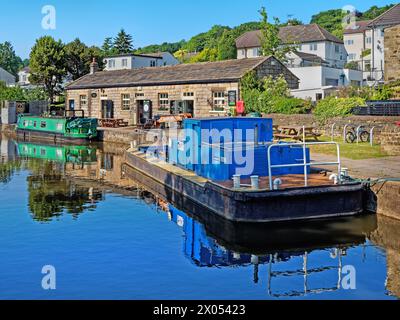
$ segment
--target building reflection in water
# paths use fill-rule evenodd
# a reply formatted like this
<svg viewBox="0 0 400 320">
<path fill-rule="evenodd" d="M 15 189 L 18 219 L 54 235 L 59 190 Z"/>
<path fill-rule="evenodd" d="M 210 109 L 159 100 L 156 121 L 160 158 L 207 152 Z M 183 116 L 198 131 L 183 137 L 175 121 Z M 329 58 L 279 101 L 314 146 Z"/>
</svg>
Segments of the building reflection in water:
<svg viewBox="0 0 400 320">
<path fill-rule="evenodd" d="M 203 268 L 253 267 L 253 282 L 260 282 L 259 267 L 264 265 L 267 270 L 267 288 L 269 296 L 278 297 L 291 297 L 340 290 L 342 271 L 342 257 L 346 255 L 348 249 L 354 246 L 365 244 L 368 238 L 386 250 L 388 271 L 386 287 L 391 294 L 400 297 L 400 222 L 374 216 L 337 219 L 333 221 L 316 221 L 305 224 L 285 225 L 238 225 L 202 211 L 200 215 L 195 210 L 179 209 L 176 204 L 172 205 L 151 190 L 126 177 L 123 170 L 123 148 L 108 145 L 83 147 L 57 146 L 38 144 L 15 143 L 3 137 L 1 141 L 0 183 L 9 181 L 15 171 L 23 167 L 32 172 L 28 178 L 29 207 L 34 219 L 41 222 L 49 222 L 66 213 L 78 218 L 80 214 L 94 210 L 98 202 L 106 200 L 106 193 L 116 193 L 139 199 L 165 212 L 170 221 L 182 228 L 184 235 L 183 254 L 198 267 Z M 310 279 L 328 272 L 334 275 L 331 283 L 321 288 L 311 285 Z M 301 279 L 301 290 L 288 289 L 284 292 L 276 292 L 274 288 L 281 288 L 278 282 L 295 278 L 298 284 Z M 315 266 L 312 253 L 325 254 L 324 265 Z M 298 263 L 292 270 L 282 270 L 288 261 Z M 290 238 L 281 236 L 291 234 Z"/>
</svg>

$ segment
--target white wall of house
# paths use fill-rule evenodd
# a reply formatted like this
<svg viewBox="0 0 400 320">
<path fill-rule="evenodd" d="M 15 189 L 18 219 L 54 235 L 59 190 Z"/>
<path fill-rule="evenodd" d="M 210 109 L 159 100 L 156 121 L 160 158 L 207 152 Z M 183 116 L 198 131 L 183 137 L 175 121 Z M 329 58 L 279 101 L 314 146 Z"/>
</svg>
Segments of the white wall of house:
<svg viewBox="0 0 400 320">
<path fill-rule="evenodd" d="M 372 60 L 372 71 L 373 75 L 377 81 L 382 80 L 383 80 L 384 72 L 384 60 L 385 62 L 384 55 L 384 28 L 382 27 L 378 27 L 372 30 L 372 54 L 371 52 Z"/>
<path fill-rule="evenodd" d="M 129 69 L 136 69 L 148 67 L 157 67 L 171 65 L 176 65 L 180 63 L 171 53 L 165 52 L 167 53 L 159 53 L 160 57 L 155 57 L 143 55 L 130 55 L 114 57 L 104 58 L 105 66 L 105 71 L 109 71 Z"/>
<path fill-rule="evenodd" d="M 160 65 L 165 65 L 163 66 L 171 65 L 175 65 L 180 64 L 179 60 L 174 57 L 171 53 L 167 52 L 163 52 L 159 54 L 162 58 L 163 59 Z"/>
<path fill-rule="evenodd" d="M 316 55 L 328 62 L 331 66 L 340 68 L 344 68 L 347 61 L 347 52 L 343 44 L 326 41 L 321 41 L 319 42 L 313 42 L 303 43 L 296 45 L 298 51 L 302 52 Z M 249 48 L 238 49 L 237 54 L 237 58 L 240 59 L 248 58 L 259 57 L 261 52 L 261 47 L 253 47 Z"/>
<path fill-rule="evenodd" d="M 290 68 L 288 69 L 300 79 L 299 88 L 291 91 L 295 97 L 304 98 L 308 98 L 314 101 L 318 99 L 317 94 L 322 94 L 321 98 L 325 98 L 325 90 L 335 87 L 354 85 L 362 85 L 363 75 L 361 71 L 346 69 L 341 69 L 322 66 L 309 66 L 311 67 Z"/>
<path fill-rule="evenodd" d="M 0 81 L 5 82 L 6 85 L 9 86 L 14 86 L 16 81 L 16 80 L 15 76 L 14 76 L 2 68 L 0 68 Z"/>
<path fill-rule="evenodd" d="M 29 77 L 30 75 L 31 74 L 23 70 L 18 73 L 18 84 L 21 86 L 25 86 L 30 84 Z"/>
</svg>

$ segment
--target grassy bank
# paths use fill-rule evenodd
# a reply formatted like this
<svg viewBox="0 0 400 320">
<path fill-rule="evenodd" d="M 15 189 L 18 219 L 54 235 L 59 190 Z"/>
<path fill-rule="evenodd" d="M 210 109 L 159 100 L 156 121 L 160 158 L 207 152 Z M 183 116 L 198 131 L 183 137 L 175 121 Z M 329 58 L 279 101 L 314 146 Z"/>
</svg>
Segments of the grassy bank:
<svg viewBox="0 0 400 320">
<path fill-rule="evenodd" d="M 347 158 L 355 160 L 371 159 L 376 158 L 381 158 L 386 157 L 389 155 L 382 150 L 380 145 L 376 145 L 372 146 L 368 143 L 350 144 L 344 143 L 342 139 L 335 139 L 335 142 L 338 142 L 340 144 L 341 156 Z M 322 145 L 318 146 L 311 146 L 311 152 L 319 153 L 323 154 L 332 155 L 336 155 L 336 150 L 333 146 L 327 145 Z M 319 141 L 331 141 L 331 137 L 321 137 Z"/>
</svg>

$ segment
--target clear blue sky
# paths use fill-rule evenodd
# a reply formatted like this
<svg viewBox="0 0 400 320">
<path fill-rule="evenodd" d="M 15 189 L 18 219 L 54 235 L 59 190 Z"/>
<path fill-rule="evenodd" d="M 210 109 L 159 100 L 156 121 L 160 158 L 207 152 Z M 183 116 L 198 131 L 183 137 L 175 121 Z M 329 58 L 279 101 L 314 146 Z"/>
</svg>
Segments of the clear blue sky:
<svg viewBox="0 0 400 320">
<path fill-rule="evenodd" d="M 268 10 L 271 16 L 276 16 L 283 20 L 287 19 L 288 14 L 308 23 L 312 15 L 323 10 L 338 8 L 350 4 L 363 11 L 374 5 L 380 6 L 396 2 L 396 0 L 334 0 L 328 1 L 306 0 L 201 0 L 67 0 L 0 0 L 0 42 L 8 41 L 12 42 L 17 54 L 24 58 L 28 57 L 31 48 L 38 37 L 48 34 L 65 42 L 70 41 L 77 37 L 89 45 L 101 45 L 105 37 L 115 35 L 122 27 L 134 37 L 135 48 L 153 43 L 172 42 L 187 39 L 196 34 L 208 30 L 212 25 L 217 24 L 235 26 L 245 22 L 259 20 L 258 9 L 264 5 Z M 41 22 L 43 17 L 41 10 L 44 5 L 54 5 L 57 11 L 57 29 L 49 31 L 42 29 Z"/>
</svg>

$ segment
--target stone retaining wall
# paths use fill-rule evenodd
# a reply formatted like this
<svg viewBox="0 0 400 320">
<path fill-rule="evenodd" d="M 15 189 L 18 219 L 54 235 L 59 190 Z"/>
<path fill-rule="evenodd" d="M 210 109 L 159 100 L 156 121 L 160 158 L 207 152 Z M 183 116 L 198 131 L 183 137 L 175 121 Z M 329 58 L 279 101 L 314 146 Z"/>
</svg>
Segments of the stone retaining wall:
<svg viewBox="0 0 400 320">
<path fill-rule="evenodd" d="M 354 116 L 333 118 L 329 120 L 324 124 L 319 123 L 315 116 L 310 114 L 284 115 L 280 114 L 272 114 L 264 116 L 274 119 L 274 124 L 278 125 L 315 126 L 323 134 L 327 136 L 331 136 L 332 126 L 335 122 L 336 124 L 334 132 L 336 137 L 342 137 L 343 135 L 344 126 L 348 124 L 356 126 L 360 125 L 364 125 L 370 128 L 375 126 L 374 135 L 374 142 L 382 145 L 383 149 L 391 155 L 400 155 L 400 126 L 396 126 L 396 122 L 400 122 L 400 117 L 387 117 L 365 116 Z"/>
<path fill-rule="evenodd" d="M 376 210 L 377 214 L 400 220 L 400 182 L 387 182 L 383 184 L 378 184 L 372 188 L 372 189 L 376 196 Z"/>
</svg>

